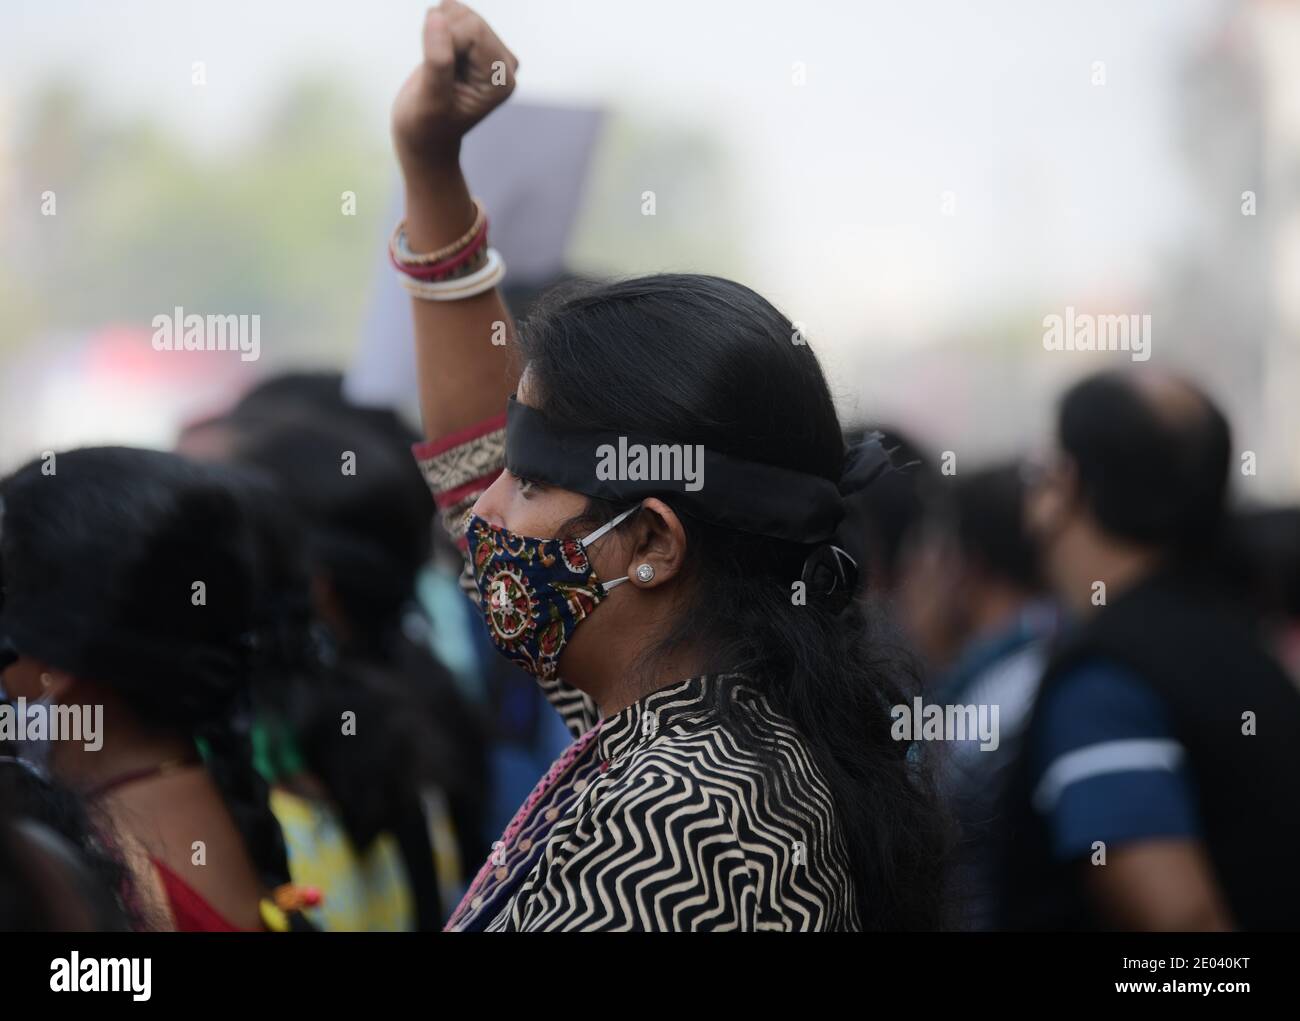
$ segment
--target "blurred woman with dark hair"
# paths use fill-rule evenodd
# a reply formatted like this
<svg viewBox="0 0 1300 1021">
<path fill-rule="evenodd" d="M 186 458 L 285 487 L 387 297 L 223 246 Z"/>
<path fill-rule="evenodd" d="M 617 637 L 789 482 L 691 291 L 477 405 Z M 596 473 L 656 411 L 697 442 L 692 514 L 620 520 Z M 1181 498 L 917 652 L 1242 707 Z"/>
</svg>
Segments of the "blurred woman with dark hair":
<svg viewBox="0 0 1300 1021">
<path fill-rule="evenodd" d="M 432 531 L 426 491 L 413 465 L 353 423 L 324 424 L 312 413 L 279 419 L 236 419 L 229 424 L 230 457 L 268 480 L 259 507 L 274 530 L 264 555 L 277 569 L 283 657 L 272 683 L 261 693 L 268 709 L 289 728 L 280 745 L 292 748 L 300 768 L 276 770 L 282 782 L 273 803 L 293 842 L 308 829 L 300 824 L 307 804 L 285 796 L 309 772 L 336 808 L 354 850 L 367 853 L 381 836 L 400 850 L 415 927 L 438 929 L 463 887 L 464 863 L 479 860 L 487 850 L 480 836 L 486 779 L 483 726 L 447 669 L 429 652 L 424 633 L 430 625 L 416 603 L 416 577 L 429 552 Z M 351 928 L 394 927 L 398 912 L 357 903 Z M 329 663 L 315 656 L 305 636 L 318 617 L 331 635 Z M 311 853 L 303 836 L 304 868 L 315 870 L 346 855 Z M 328 896 L 324 911 L 341 925 L 346 916 Z M 343 713 L 351 713 L 358 725 L 345 732 L 339 725 Z M 319 879 L 327 890 L 338 883 Z"/>
<path fill-rule="evenodd" d="M 80 449 L 30 463 L 1 482 L 0 575 L 3 580 L 0 638 L 10 653 L 2 681 L 8 696 L 51 706 L 102 706 L 101 745 L 51 740 L 34 760 L 86 800 L 130 872 L 133 913 L 148 927 L 200 932 L 307 927 L 299 910 L 311 895 L 291 885 L 281 832 L 268 805 L 267 786 L 253 767 L 248 735 L 252 683 L 260 650 L 268 645 L 267 621 L 259 618 L 261 582 L 255 526 L 231 479 L 215 468 L 198 467 L 170 454 L 122 448 Z"/>
<path fill-rule="evenodd" d="M 869 631 L 873 620 L 848 610 L 856 585 L 854 563 L 833 540 L 849 495 L 889 469 L 888 458 L 874 438 L 848 450 L 818 361 L 788 319 L 749 288 L 713 276 L 663 275 L 580 289 L 549 302 L 516 333 L 496 289 L 504 270 L 458 166 L 460 138 L 511 93 L 517 61 L 479 16 L 457 3 L 444 3 L 425 18 L 423 62 L 404 85 L 394 107 L 394 133 L 407 187 L 407 219 L 392 239 L 391 256 L 414 303 L 425 442 L 416 449 L 446 523 L 467 547 L 472 589 L 499 651 L 535 675 L 576 736 L 511 822 L 450 922 L 452 929 L 929 929 L 942 923 L 941 853 L 948 829 L 936 805 L 926 762 L 891 737 L 890 707 L 908 698 L 912 679 Z"/>
</svg>

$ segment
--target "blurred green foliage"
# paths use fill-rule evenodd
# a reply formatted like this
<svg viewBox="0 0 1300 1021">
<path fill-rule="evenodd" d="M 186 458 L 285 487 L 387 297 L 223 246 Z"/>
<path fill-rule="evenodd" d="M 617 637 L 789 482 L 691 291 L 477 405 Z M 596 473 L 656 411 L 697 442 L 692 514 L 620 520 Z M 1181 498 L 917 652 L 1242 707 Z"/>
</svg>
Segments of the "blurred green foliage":
<svg viewBox="0 0 1300 1021">
<path fill-rule="evenodd" d="M 392 159 L 375 127 L 337 82 L 309 78 L 295 83 L 279 97 L 269 115 L 232 151 L 201 153 L 154 122 L 102 120 L 91 97 L 59 84 L 40 90 L 21 112 L 9 168 L 11 204 L 0 232 L 0 352 L 51 333 L 114 324 L 149 326 L 152 317 L 178 305 L 199 313 L 259 313 L 267 362 L 340 359 L 353 347 L 389 211 L 393 181 Z M 57 215 L 42 215 L 42 193 L 55 192 Z M 343 192 L 356 193 L 356 215 L 343 215 Z"/>
</svg>

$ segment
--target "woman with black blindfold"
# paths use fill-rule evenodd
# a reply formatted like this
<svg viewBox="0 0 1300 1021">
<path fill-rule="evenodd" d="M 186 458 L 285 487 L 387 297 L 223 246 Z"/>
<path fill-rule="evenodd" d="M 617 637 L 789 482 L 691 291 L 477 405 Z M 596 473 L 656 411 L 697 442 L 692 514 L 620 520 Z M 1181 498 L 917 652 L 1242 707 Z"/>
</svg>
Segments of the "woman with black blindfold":
<svg viewBox="0 0 1300 1021">
<path fill-rule="evenodd" d="M 500 652 L 536 676 L 576 737 L 512 820 L 448 925 L 458 930 L 934 928 L 941 923 L 939 865 L 946 829 L 934 802 L 926 764 L 891 736 L 890 706 L 911 700 L 907 675 L 868 633 L 868 618 L 851 605 L 857 582 L 855 564 L 834 541 L 844 498 L 891 467 L 877 441 L 847 450 L 824 377 L 813 353 L 790 321 L 754 291 L 724 279 L 693 275 L 652 276 L 554 295 L 517 332 L 497 290 L 505 269 L 459 168 L 460 138 L 512 92 L 518 62 L 481 18 L 461 4 L 444 3 L 425 18 L 422 62 L 403 87 L 394 106 L 394 135 L 407 189 L 407 216 L 389 246 L 403 286 L 413 295 L 425 442 L 415 448 L 446 524 L 467 551 L 467 585 Z"/>
</svg>

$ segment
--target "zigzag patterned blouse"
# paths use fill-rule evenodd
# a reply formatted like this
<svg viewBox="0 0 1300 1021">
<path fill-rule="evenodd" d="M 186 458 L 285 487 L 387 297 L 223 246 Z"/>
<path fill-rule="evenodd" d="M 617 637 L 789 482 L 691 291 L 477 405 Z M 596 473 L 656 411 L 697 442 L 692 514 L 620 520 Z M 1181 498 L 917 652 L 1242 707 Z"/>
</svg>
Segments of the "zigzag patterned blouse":
<svg viewBox="0 0 1300 1021">
<path fill-rule="evenodd" d="M 446 926 L 453 931 L 744 930 L 842 930 L 855 928 L 856 912 L 846 850 L 827 785 L 793 724 L 774 710 L 762 692 L 742 676 L 692 677 L 657 691 L 602 721 L 588 696 L 557 679 L 542 686 L 576 738 L 518 810 Z M 464 514 L 504 465 L 504 416 L 436 442 L 413 448 L 448 530 L 464 549 Z M 471 598 L 477 597 L 468 568 L 462 582 Z"/>
</svg>

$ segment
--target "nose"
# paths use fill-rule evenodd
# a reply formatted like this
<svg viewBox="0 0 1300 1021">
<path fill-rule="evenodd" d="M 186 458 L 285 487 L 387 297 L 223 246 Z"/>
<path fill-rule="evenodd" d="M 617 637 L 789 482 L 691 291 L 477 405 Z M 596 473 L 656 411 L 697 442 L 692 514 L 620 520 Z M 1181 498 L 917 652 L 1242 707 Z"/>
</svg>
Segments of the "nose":
<svg viewBox="0 0 1300 1021">
<path fill-rule="evenodd" d="M 505 528 L 505 509 L 509 495 L 510 479 L 508 473 L 503 470 L 489 487 L 481 493 L 472 508 L 472 514 L 497 527 Z"/>
</svg>

